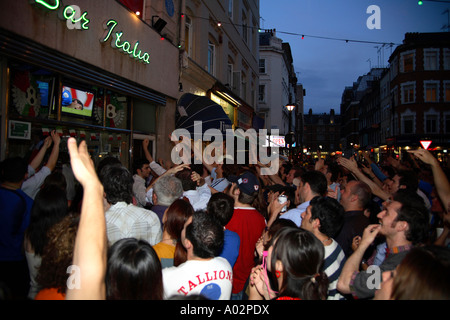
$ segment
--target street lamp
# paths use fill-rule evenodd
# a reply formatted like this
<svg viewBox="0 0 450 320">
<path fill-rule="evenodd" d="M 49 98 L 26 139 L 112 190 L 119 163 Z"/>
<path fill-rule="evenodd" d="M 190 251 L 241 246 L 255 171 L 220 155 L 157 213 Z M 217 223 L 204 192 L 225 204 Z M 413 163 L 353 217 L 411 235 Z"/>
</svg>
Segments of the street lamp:
<svg viewBox="0 0 450 320">
<path fill-rule="evenodd" d="M 295 105 L 288 104 L 290 105 L 286 105 L 286 108 L 289 112 L 289 131 L 288 133 L 292 132 L 291 131 L 292 114 L 293 109 L 294 111 Z"/>
<path fill-rule="evenodd" d="M 289 113 L 289 117 L 288 134 L 289 138 L 287 139 L 289 144 L 289 159 L 290 157 L 290 150 L 292 146 L 293 140 L 293 135 L 291 132 L 292 114 L 293 109 L 294 111 L 295 105 L 290 104 L 285 106 Z"/>
</svg>

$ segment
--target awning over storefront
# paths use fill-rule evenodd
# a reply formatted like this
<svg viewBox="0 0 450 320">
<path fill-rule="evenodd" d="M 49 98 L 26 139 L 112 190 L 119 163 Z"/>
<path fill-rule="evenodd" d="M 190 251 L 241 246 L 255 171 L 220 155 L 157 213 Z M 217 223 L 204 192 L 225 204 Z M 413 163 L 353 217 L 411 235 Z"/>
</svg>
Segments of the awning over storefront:
<svg viewBox="0 0 450 320">
<path fill-rule="evenodd" d="M 193 138 L 195 132 L 200 132 L 203 134 L 209 129 L 219 129 L 224 135 L 227 129 L 232 129 L 232 122 L 221 106 L 205 96 L 200 96 L 189 93 L 185 93 L 178 101 L 177 105 L 176 128 L 179 129 L 187 129 Z M 201 123 L 194 123 L 198 121 Z"/>
</svg>

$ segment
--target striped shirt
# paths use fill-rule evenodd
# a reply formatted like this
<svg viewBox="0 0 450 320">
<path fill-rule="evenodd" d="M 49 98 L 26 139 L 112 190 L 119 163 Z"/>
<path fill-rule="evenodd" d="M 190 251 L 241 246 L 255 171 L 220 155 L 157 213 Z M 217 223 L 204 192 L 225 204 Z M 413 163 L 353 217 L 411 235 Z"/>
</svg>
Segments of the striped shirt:
<svg viewBox="0 0 450 320">
<path fill-rule="evenodd" d="M 160 220 L 153 211 L 138 207 L 132 204 L 127 204 L 124 202 L 119 202 L 110 207 L 105 213 L 107 229 L 107 234 L 110 245 L 119 240 L 125 238 L 135 238 L 141 240 L 146 240 L 152 246 L 160 242 L 162 238 L 162 233 Z"/>
<path fill-rule="evenodd" d="M 325 249 L 324 270 L 329 279 L 328 296 L 327 300 L 346 300 L 337 290 L 337 283 L 346 259 L 345 255 L 342 249 L 337 242 L 331 238 L 332 242 L 329 246 L 324 246 Z"/>
</svg>

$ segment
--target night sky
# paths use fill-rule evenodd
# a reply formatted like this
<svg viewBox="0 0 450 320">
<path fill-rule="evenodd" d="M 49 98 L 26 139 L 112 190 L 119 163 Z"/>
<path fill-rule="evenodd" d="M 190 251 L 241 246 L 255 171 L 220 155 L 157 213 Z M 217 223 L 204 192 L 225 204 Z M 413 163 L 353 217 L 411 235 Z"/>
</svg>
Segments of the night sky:
<svg viewBox="0 0 450 320">
<path fill-rule="evenodd" d="M 444 32 L 448 21 L 448 14 L 443 12 L 450 7 L 450 0 L 446 3 L 426 1 L 420 7 L 415 0 L 260 0 L 260 29 L 276 29 L 278 37 L 290 44 L 298 80 L 306 90 L 304 105 L 305 112 L 312 108 L 314 113 L 328 112 L 332 109 L 339 113 L 342 94 L 346 86 L 352 86 L 358 77 L 369 72 L 371 67 L 387 67 L 390 55 L 398 45 L 402 43 L 406 32 Z M 373 11 L 366 13 L 370 5 L 379 6 L 379 29 L 368 29 L 367 20 L 376 28 Z M 382 43 L 395 43 L 391 47 Z M 333 38 L 326 39 L 316 37 Z"/>
</svg>

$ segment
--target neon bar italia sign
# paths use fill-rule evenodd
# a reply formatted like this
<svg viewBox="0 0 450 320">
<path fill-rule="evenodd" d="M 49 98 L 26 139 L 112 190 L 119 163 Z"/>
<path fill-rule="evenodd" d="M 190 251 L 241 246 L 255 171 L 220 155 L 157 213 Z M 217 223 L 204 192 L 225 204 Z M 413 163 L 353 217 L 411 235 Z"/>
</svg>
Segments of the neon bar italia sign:
<svg viewBox="0 0 450 320">
<path fill-rule="evenodd" d="M 126 40 L 122 31 L 114 32 L 118 22 L 113 19 L 109 19 L 104 25 L 105 33 L 100 41 L 104 43 L 111 39 L 111 46 L 134 59 L 145 64 L 150 64 L 150 54 L 139 49 L 139 41 L 135 41 L 131 42 Z M 68 5 L 60 9 L 61 4 L 60 0 L 47 1 L 43 0 L 34 0 L 34 3 L 40 5 L 46 9 L 53 11 L 61 10 L 59 16 L 66 21 L 68 29 L 88 30 L 90 21 L 87 17 L 88 13 L 86 10 L 82 14 L 82 10 L 77 5 Z"/>
<path fill-rule="evenodd" d="M 117 32 L 113 32 L 118 23 L 116 20 L 111 19 L 105 23 L 105 27 L 106 31 L 106 36 L 100 42 L 107 42 L 111 37 L 111 46 L 120 50 L 124 53 L 135 59 L 148 64 L 150 63 L 149 59 L 150 59 L 149 53 L 143 52 L 138 48 L 139 44 L 139 41 L 134 41 L 132 44 L 128 41 L 122 39 L 123 33 L 122 31 Z"/>
</svg>

